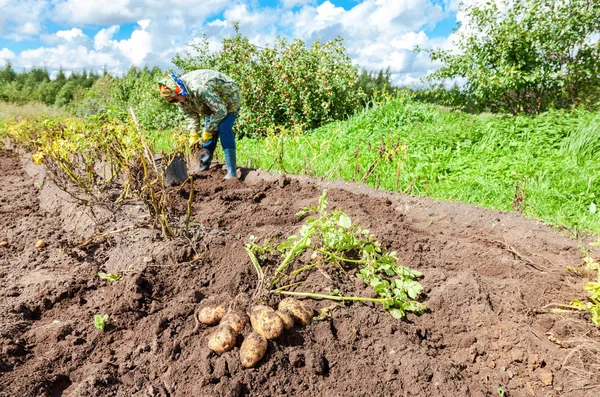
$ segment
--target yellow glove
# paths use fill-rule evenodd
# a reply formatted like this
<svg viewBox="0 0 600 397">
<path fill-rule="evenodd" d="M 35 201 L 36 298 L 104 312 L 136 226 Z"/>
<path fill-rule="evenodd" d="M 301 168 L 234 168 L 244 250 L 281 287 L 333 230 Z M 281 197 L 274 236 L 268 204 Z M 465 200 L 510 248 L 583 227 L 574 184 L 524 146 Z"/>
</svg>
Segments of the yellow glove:
<svg viewBox="0 0 600 397">
<path fill-rule="evenodd" d="M 202 139 L 205 143 L 213 138 L 213 133 L 208 131 L 203 131 L 202 135 Z"/>
<path fill-rule="evenodd" d="M 194 145 L 198 142 L 198 138 L 199 138 L 198 132 L 191 132 L 189 135 L 189 145 L 190 147 Z"/>
</svg>

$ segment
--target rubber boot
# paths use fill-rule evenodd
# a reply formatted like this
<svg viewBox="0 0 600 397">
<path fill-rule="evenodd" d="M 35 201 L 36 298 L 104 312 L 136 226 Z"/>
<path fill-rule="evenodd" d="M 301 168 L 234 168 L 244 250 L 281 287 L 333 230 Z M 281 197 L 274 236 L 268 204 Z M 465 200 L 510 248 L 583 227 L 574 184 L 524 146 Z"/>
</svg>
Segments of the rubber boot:
<svg viewBox="0 0 600 397">
<path fill-rule="evenodd" d="M 224 151 L 225 157 L 225 161 L 227 168 L 227 173 L 224 179 L 229 179 L 237 177 L 236 172 L 236 149 L 225 149 Z"/>
<path fill-rule="evenodd" d="M 213 152 L 207 149 L 205 149 L 200 152 L 200 161 L 201 165 L 200 166 L 200 171 L 207 171 L 209 168 L 212 161 L 213 156 Z"/>
</svg>

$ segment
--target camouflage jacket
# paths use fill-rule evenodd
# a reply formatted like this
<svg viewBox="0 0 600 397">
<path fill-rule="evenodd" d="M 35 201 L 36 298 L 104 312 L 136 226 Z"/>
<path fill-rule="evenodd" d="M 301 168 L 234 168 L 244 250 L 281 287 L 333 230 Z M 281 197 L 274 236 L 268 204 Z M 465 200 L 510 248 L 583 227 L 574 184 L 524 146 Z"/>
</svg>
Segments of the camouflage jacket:
<svg viewBox="0 0 600 397">
<path fill-rule="evenodd" d="M 228 113 L 237 112 L 241 104 L 241 96 L 239 88 L 236 82 L 229 77 L 217 71 L 211 70 L 196 70 L 180 76 L 188 91 L 189 97 L 187 101 L 178 104 L 180 110 L 184 115 L 188 124 L 188 131 L 195 132 L 201 131 L 203 128 L 207 131 L 214 132 L 218 131 L 219 123 L 226 117 Z M 210 117 L 209 123 L 204 128 L 204 117 Z"/>
</svg>

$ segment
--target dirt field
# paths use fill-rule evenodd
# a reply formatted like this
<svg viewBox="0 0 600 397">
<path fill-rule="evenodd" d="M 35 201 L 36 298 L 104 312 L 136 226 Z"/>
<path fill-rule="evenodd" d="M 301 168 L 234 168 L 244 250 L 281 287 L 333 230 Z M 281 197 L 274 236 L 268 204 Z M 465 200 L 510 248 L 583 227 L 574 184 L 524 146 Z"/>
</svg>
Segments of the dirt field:
<svg viewBox="0 0 600 397">
<path fill-rule="evenodd" d="M 145 221 L 143 207 L 133 203 L 114 213 L 97 207 L 92 218 L 88 209 L 76 205 L 44 177 L 42 168 L 7 152 L 0 152 L 0 241 L 8 241 L 8 247 L 0 247 L 0 396 L 487 396 L 497 396 L 501 386 L 508 396 L 600 396 L 600 331 L 584 314 L 551 314 L 540 310 L 547 305 L 585 298 L 582 279 L 566 271 L 565 267 L 582 265 L 581 242 L 516 213 L 500 213 L 458 203 L 448 203 L 372 190 L 358 185 L 328 182 L 246 171 L 243 180 L 222 181 L 224 171 L 215 167 L 195 183 L 196 197 L 193 210 L 196 234 L 191 238 L 164 241 L 156 230 L 129 227 Z M 427 313 L 397 321 L 375 304 L 333 304 L 331 318 L 295 328 L 268 346 L 267 355 L 255 369 L 243 369 L 237 348 L 218 357 L 206 347 L 210 328 L 202 327 L 194 334 L 193 312 L 206 299 L 217 297 L 240 304 L 256 287 L 255 273 L 243 246 L 250 236 L 284 238 L 297 232 L 303 221 L 294 214 L 304 206 L 316 204 L 323 188 L 328 188 L 330 206 L 343 208 L 354 220 L 374 233 L 385 248 L 397 250 L 402 264 L 421 271 Z M 336 287 L 349 294 L 370 295 L 360 279 L 350 277 L 311 285 L 325 293 Z M 108 314 L 113 324 L 103 332 L 94 328 L 93 315 Z M 98 279 L 97 272 L 125 272 L 122 280 L 113 283 Z M 185 210 L 187 192 L 183 190 L 176 205 Z M 332 301 L 313 301 L 316 308 L 332 306 Z M 117 230 L 121 231 L 98 239 L 93 235 Z M 34 246 L 41 238 L 48 244 L 43 249 Z"/>
</svg>

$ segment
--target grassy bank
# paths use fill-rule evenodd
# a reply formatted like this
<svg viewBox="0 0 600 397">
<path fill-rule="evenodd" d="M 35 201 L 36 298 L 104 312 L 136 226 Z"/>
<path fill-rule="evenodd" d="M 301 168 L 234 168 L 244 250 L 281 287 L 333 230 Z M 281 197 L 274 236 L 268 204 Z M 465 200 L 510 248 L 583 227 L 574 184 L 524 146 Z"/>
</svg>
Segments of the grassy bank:
<svg viewBox="0 0 600 397">
<path fill-rule="evenodd" d="M 463 201 L 502 211 L 519 209 L 526 215 L 569 230 L 576 235 L 585 230 L 600 234 L 600 114 L 587 112 L 550 112 L 537 117 L 482 115 L 475 116 L 444 111 L 437 107 L 402 98 L 397 98 L 360 114 L 347 121 L 329 124 L 306 135 L 282 134 L 258 140 L 241 139 L 238 144 L 240 165 L 283 172 L 351 181 L 362 181 L 371 186 L 444 200 Z"/>
</svg>

